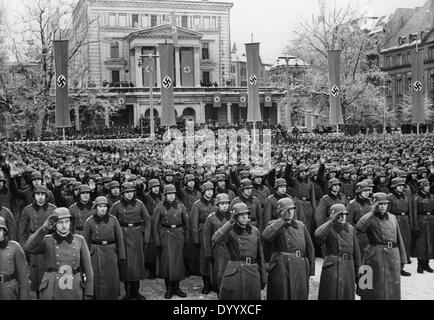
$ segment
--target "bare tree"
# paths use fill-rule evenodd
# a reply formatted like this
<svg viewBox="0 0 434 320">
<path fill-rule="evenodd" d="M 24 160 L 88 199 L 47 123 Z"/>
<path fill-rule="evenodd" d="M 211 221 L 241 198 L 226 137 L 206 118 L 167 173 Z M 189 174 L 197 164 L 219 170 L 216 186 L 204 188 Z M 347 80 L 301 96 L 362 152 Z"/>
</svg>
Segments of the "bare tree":
<svg viewBox="0 0 434 320">
<path fill-rule="evenodd" d="M 312 96 L 329 96 L 329 80 L 327 56 L 328 51 L 340 49 L 342 62 L 341 77 L 342 82 L 341 87 L 343 112 L 347 123 L 360 122 L 360 118 L 357 113 L 362 109 L 369 109 L 366 114 L 374 114 L 380 112 L 381 96 L 377 87 L 383 82 L 387 75 L 380 70 L 378 66 L 379 47 L 381 43 L 381 36 L 370 35 L 368 31 L 361 28 L 360 23 L 360 14 L 351 2 L 346 7 L 340 8 L 335 7 L 330 8 L 325 5 L 320 6 L 320 13 L 318 17 L 313 16 L 308 20 L 301 20 L 295 32 L 297 38 L 287 48 L 288 53 L 295 55 L 310 64 L 310 69 L 299 81 L 298 90 Z M 327 112 L 329 105 L 316 106 L 318 112 Z M 315 99 L 322 102 L 326 100 L 323 99 Z"/>
</svg>

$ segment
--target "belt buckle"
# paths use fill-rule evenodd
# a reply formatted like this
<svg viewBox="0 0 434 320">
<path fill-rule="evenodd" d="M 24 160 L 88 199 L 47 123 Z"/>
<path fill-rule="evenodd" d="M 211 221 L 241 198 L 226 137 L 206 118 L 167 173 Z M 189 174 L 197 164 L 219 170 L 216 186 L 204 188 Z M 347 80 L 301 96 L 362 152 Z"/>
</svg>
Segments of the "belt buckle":
<svg viewBox="0 0 434 320">
<path fill-rule="evenodd" d="M 299 258 L 301 257 L 301 252 L 302 251 L 298 250 L 296 252 L 296 257 Z"/>
<path fill-rule="evenodd" d="M 128 227 L 133 227 L 134 225 L 132 223 L 128 223 Z"/>
<path fill-rule="evenodd" d="M 403 212 L 402 214 L 401 212 L 401 216 L 405 216 L 407 214 Z"/>
<path fill-rule="evenodd" d="M 103 246 L 107 246 L 108 245 L 108 241 L 101 241 L 101 243 Z"/>
<path fill-rule="evenodd" d="M 431 215 L 431 212 L 427 212 L 426 215 L 429 216 Z"/>
<path fill-rule="evenodd" d="M 343 253 L 342 256 L 343 260 L 348 260 L 348 254 L 347 253 Z"/>
<path fill-rule="evenodd" d="M 4 275 L 0 275 L 0 283 L 4 283 Z"/>
<path fill-rule="evenodd" d="M 245 263 L 250 265 L 251 263 L 251 258 L 249 257 L 247 257 L 245 261 Z"/>
<path fill-rule="evenodd" d="M 393 247 L 393 243 L 391 242 L 387 242 L 387 247 L 388 249 L 392 249 Z"/>
<path fill-rule="evenodd" d="M 307 198 L 306 197 L 302 197 L 303 202 L 304 201 L 307 201 Z"/>
<path fill-rule="evenodd" d="M 170 225 L 171 229 L 175 229 L 176 227 L 176 225 L 171 225 L 171 227 Z"/>
</svg>

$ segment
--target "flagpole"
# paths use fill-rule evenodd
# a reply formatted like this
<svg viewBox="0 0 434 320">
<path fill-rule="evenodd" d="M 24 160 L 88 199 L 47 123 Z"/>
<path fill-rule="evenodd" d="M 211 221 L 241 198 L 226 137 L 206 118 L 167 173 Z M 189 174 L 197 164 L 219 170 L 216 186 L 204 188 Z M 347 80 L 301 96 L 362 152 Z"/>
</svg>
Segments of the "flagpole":
<svg viewBox="0 0 434 320">
<path fill-rule="evenodd" d="M 61 128 L 63 129 L 63 141 L 66 141 L 66 138 L 65 127 Z"/>
</svg>

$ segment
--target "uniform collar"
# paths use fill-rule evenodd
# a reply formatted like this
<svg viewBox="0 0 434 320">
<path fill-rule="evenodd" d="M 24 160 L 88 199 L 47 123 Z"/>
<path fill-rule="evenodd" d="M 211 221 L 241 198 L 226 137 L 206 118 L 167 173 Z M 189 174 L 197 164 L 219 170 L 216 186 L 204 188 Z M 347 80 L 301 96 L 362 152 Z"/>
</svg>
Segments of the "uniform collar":
<svg viewBox="0 0 434 320">
<path fill-rule="evenodd" d="M 201 201 L 202 202 L 206 205 L 208 206 L 209 205 L 214 205 L 214 201 L 212 197 L 210 200 L 206 200 L 204 196 L 202 196 Z"/>
<path fill-rule="evenodd" d="M 285 225 L 286 228 L 292 227 L 296 229 L 300 228 L 298 226 L 298 225 L 295 220 L 289 220 L 291 221 L 287 221 Z"/>
<path fill-rule="evenodd" d="M 128 200 L 123 196 L 122 195 L 120 202 L 121 200 L 121 202 L 125 207 L 131 204 L 133 206 L 135 206 L 137 201 L 137 199 L 135 195 L 132 199 L 133 200 Z"/>
<path fill-rule="evenodd" d="M 4 238 L 1 242 L 0 240 L 0 248 L 3 249 L 7 247 L 9 240 L 8 242 L 7 236 L 4 236 Z"/>
<path fill-rule="evenodd" d="M 176 199 L 171 203 L 169 202 L 165 199 L 163 203 L 164 207 L 168 210 L 171 208 L 176 208 L 174 209 L 178 208 L 178 204 Z"/>
<path fill-rule="evenodd" d="M 93 216 L 96 223 L 100 223 L 103 222 L 108 223 L 109 221 L 109 217 L 110 219 L 108 212 L 103 216 L 101 216 L 96 213 Z"/>
<path fill-rule="evenodd" d="M 33 200 L 32 205 L 35 210 L 35 211 L 39 211 L 42 208 L 45 212 L 48 208 L 48 201 L 45 201 L 43 205 L 41 206 L 38 205 L 35 200 Z"/>
<path fill-rule="evenodd" d="M 252 227 L 250 223 L 246 223 L 248 224 L 244 227 L 240 226 L 238 223 L 235 223 L 233 227 L 234 231 L 237 235 L 241 235 L 245 230 L 248 234 L 251 234 L 252 232 Z"/>
<path fill-rule="evenodd" d="M 60 244 L 64 241 L 69 242 L 67 243 L 71 244 L 73 240 L 73 235 L 70 233 L 68 233 L 68 235 L 64 237 L 59 234 L 56 231 L 53 235 L 53 237 L 56 241 L 59 245 Z"/>
<path fill-rule="evenodd" d="M 93 205 L 92 201 L 90 199 L 85 205 L 82 201 L 78 201 L 76 204 L 77 206 L 80 210 L 84 210 L 86 208 L 89 210 L 91 210 Z"/>
<path fill-rule="evenodd" d="M 349 232 L 349 228 L 348 223 L 342 224 L 336 222 L 334 223 L 333 224 L 333 228 L 339 233 L 341 233 L 344 229 L 347 232 Z"/>
<path fill-rule="evenodd" d="M 381 215 L 377 212 L 376 211 L 375 215 L 378 219 L 382 220 L 387 219 L 385 220 L 389 220 L 389 214 L 387 212 L 383 215 Z"/>
<path fill-rule="evenodd" d="M 247 202 L 251 202 L 253 201 L 253 197 L 251 194 L 249 197 L 245 197 L 243 193 L 241 191 L 239 196 L 240 200 L 243 200 L 241 201 L 245 203 Z"/>
</svg>

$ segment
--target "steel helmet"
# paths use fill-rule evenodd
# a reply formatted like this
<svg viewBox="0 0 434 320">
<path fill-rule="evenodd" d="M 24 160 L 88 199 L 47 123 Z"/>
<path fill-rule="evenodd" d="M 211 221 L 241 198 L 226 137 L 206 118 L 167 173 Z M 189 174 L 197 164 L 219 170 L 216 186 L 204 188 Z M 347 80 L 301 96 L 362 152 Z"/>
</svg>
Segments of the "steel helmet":
<svg viewBox="0 0 434 320">
<path fill-rule="evenodd" d="M 215 199 L 215 205 L 217 205 L 223 202 L 225 202 L 229 203 L 230 201 L 229 196 L 225 193 L 220 193 L 222 194 L 218 194 Z"/>
<path fill-rule="evenodd" d="M 279 214 L 283 211 L 287 209 L 295 208 L 295 206 L 294 201 L 290 198 L 281 198 L 277 203 L 277 213 Z"/>
</svg>

